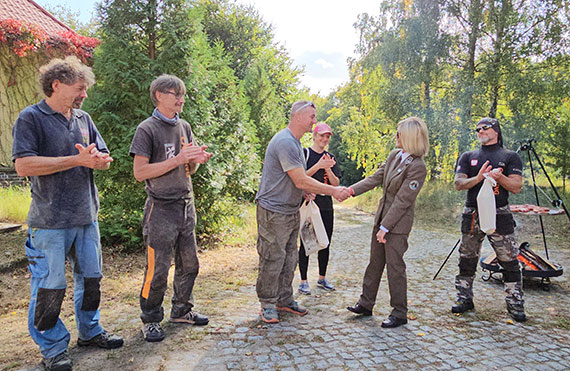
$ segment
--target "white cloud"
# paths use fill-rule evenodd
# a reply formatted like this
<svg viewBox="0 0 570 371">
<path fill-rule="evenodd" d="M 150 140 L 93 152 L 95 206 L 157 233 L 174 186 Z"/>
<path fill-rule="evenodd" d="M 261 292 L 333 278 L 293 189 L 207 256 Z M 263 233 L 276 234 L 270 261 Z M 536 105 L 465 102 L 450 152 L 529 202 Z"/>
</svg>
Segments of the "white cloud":
<svg viewBox="0 0 570 371">
<path fill-rule="evenodd" d="M 315 61 L 316 64 L 321 66 L 324 70 L 329 69 L 334 67 L 334 64 L 331 63 L 321 58 L 320 58 Z"/>
<path fill-rule="evenodd" d="M 300 79 L 302 85 L 310 89 L 311 93 L 318 94 L 322 96 L 326 96 L 337 87 L 345 83 L 346 79 L 339 77 L 332 77 L 328 78 L 318 77 L 314 77 L 307 75 L 303 75 Z"/>
<path fill-rule="evenodd" d="M 347 58 L 355 56 L 354 50 L 359 36 L 353 25 L 357 20 L 358 15 L 365 12 L 374 15 L 379 13 L 379 0 L 360 0 L 356 1 L 336 0 L 290 0 L 286 1 L 264 0 L 237 0 L 243 4 L 251 4 L 258 10 L 264 20 L 274 26 L 274 32 L 276 40 L 286 47 L 297 64 L 306 66 L 306 74 L 301 81 L 310 88 L 313 93 L 321 92 L 321 95 L 326 95 L 335 87 L 348 80 Z M 308 59 L 309 54 L 314 57 L 319 54 L 320 58 Z"/>
</svg>

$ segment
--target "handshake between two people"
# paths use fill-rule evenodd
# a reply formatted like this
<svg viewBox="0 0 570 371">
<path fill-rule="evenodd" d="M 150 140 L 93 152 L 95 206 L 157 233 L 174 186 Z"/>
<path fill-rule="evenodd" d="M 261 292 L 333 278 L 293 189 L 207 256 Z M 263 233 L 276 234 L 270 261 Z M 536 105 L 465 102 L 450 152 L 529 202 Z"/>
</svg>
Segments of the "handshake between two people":
<svg viewBox="0 0 570 371">
<path fill-rule="evenodd" d="M 342 186 L 335 186 L 337 187 L 332 187 L 334 188 L 333 193 L 330 195 L 335 198 L 337 201 L 342 202 L 352 196 L 352 192 L 349 188 Z M 307 202 L 308 201 L 314 200 L 316 196 L 315 193 L 305 192 L 304 193 L 304 198 Z"/>
</svg>

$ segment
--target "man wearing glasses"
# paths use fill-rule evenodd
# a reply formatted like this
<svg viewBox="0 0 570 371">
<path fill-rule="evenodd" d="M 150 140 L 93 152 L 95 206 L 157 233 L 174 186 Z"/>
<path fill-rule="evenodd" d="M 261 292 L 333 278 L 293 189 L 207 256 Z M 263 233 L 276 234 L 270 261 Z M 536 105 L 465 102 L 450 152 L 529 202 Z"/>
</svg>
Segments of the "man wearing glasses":
<svg viewBox="0 0 570 371">
<path fill-rule="evenodd" d="M 504 149 L 501 130 L 497 119 L 483 118 L 477 123 L 476 132 L 481 145 L 481 149 L 462 153 L 458 163 L 454 182 L 456 190 L 467 190 L 467 200 L 463 212 L 461 226 L 462 238 L 460 247 L 459 272 L 455 280 L 457 295 L 456 303 L 452 308 L 452 313 L 461 313 L 474 309 L 472 288 L 482 243 L 486 234 L 480 230 L 476 199 L 484 179 L 486 173 L 498 183 L 494 190 L 496 206 L 496 231 L 487 237 L 496 254 L 500 264 L 504 271 L 503 275 L 506 297 L 507 310 L 511 317 L 517 321 L 521 322 L 526 320 L 523 296 L 521 271 L 517 258 L 519 251 L 514 235 L 514 221 L 509 208 L 508 201 L 509 192 L 519 193 L 523 185 L 522 174 L 522 161 L 516 152 Z"/>
<path fill-rule="evenodd" d="M 134 158 L 133 172 L 136 179 L 146 183 L 147 198 L 144 210 L 143 225 L 143 235 L 146 248 L 147 261 L 143 284 L 140 295 L 141 319 L 143 323 L 142 333 L 147 342 L 157 342 L 164 339 L 164 333 L 160 324 L 164 316 L 162 302 L 167 286 L 167 280 L 173 252 L 175 257 L 174 291 L 170 316 L 170 322 L 197 325 L 206 325 L 209 319 L 193 310 L 193 288 L 199 267 L 195 234 L 196 217 L 191 176 L 196 171 L 199 165 L 207 162 L 213 154 L 206 152 L 207 147 L 197 145 L 189 123 L 179 117 L 184 104 L 186 91 L 183 81 L 172 75 L 161 75 L 151 83 L 150 90 L 151 99 L 156 108 L 151 117 L 145 120 L 137 127 L 129 152 Z"/>
<path fill-rule="evenodd" d="M 333 196 L 340 201 L 350 197 L 350 191 L 344 187 L 334 187 L 320 182 L 306 175 L 304 156 L 300 138 L 306 133 L 311 131 L 316 122 L 316 107 L 311 101 L 297 101 L 291 107 L 289 126 L 274 135 L 266 150 L 260 186 L 256 197 L 258 233 L 257 246 L 259 257 L 259 270 L 256 289 L 261 306 L 260 314 L 263 321 L 267 323 L 279 323 L 279 311 L 302 315 L 308 314 L 308 310 L 294 301 L 292 283 L 298 259 L 297 244 L 300 221 L 299 211 L 305 190 L 305 196 L 314 198 L 314 194 L 323 194 Z"/>
</svg>

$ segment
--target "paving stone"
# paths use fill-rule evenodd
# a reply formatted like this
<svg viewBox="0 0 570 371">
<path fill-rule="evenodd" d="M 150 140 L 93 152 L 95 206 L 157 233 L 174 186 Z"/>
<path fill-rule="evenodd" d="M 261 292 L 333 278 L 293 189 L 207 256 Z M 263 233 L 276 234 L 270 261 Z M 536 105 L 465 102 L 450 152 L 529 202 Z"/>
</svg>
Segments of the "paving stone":
<svg viewBox="0 0 570 371">
<path fill-rule="evenodd" d="M 410 311 L 418 318 L 397 329 L 382 329 L 380 323 L 390 313 L 388 287 L 384 276 L 381 283 L 373 316 L 358 318 L 344 309 L 356 302 L 360 293 L 363 273 L 368 261 L 370 232 L 373 216 L 346 208 L 335 211 L 335 231 L 332 239 L 330 264 L 327 275 L 337 286 L 337 291 L 329 294 L 316 291 L 312 295 L 295 299 L 309 308 L 309 314 L 303 317 L 284 314 L 279 324 L 251 326 L 259 321 L 257 300 L 253 286 L 242 294 L 251 296 L 251 303 L 237 309 L 233 318 L 211 316 L 211 321 L 225 324 L 217 330 L 210 328 L 194 331 L 203 337 L 188 352 L 207 349 L 201 356 L 169 358 L 167 363 L 173 370 L 194 369 L 249 369 L 310 370 L 317 369 L 331 371 L 352 369 L 357 370 L 465 370 L 500 369 L 504 371 L 517 370 L 570 370 L 570 330 L 546 326 L 540 312 L 546 299 L 551 307 L 570 308 L 570 295 L 566 295 L 554 284 L 552 292 L 546 293 L 539 289 L 525 289 L 525 298 L 530 320 L 524 324 L 507 324 L 509 318 L 504 307 L 504 294 L 502 285 L 481 280 L 479 271 L 475 285 L 476 307 L 483 301 L 489 303 L 485 313 L 475 311 L 456 316 L 449 312 L 455 296 L 453 282 L 457 267 L 450 264 L 440 273 L 442 278 L 432 281 L 434 262 L 443 261 L 449 252 L 449 247 L 457 238 L 456 234 L 414 229 L 410 235 L 409 248 L 406 254 Z M 570 266 L 570 251 L 557 251 L 556 263 Z M 311 259 L 309 270 L 311 274 L 318 272 L 318 259 Z M 485 243 L 482 254 L 488 254 L 492 249 Z M 196 360 L 200 362 L 194 367 L 187 364 Z M 293 284 L 298 285 L 298 273 Z"/>
</svg>

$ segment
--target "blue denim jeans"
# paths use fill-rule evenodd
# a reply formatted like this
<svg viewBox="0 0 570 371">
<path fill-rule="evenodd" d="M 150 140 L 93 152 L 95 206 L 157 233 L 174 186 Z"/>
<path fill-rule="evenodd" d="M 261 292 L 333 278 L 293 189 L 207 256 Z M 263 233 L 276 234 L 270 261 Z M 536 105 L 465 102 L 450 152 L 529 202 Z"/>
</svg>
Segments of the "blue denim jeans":
<svg viewBox="0 0 570 371">
<path fill-rule="evenodd" d="M 102 276 L 102 258 L 98 222 L 87 225 L 66 229 L 43 229 L 29 228 L 25 248 L 29 263 L 28 268 L 31 274 L 31 296 L 28 317 L 28 328 L 31 336 L 38 345 L 43 356 L 47 358 L 53 357 L 66 350 L 71 336 L 59 316 L 66 288 L 65 260 L 69 259 L 72 265 L 74 274 L 74 291 L 75 317 L 80 339 L 88 340 L 104 331 L 99 324 L 100 281 Z"/>
</svg>

